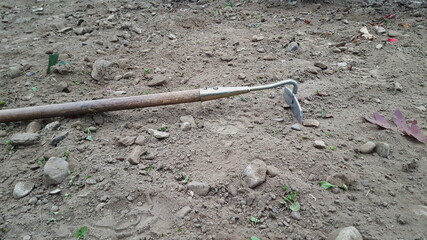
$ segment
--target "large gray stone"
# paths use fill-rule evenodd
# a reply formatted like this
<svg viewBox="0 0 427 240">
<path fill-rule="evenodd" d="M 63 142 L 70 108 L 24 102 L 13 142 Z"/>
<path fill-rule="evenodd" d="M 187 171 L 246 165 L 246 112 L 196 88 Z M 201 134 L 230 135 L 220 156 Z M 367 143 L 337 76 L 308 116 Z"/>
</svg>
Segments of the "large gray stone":
<svg viewBox="0 0 427 240">
<path fill-rule="evenodd" d="M 44 181 L 46 185 L 54 185 L 59 184 L 68 176 L 69 168 L 69 164 L 64 158 L 52 157 L 46 162 L 46 163 L 44 167 Z"/>
<path fill-rule="evenodd" d="M 113 63 L 112 62 L 100 59 L 98 61 L 97 59 L 93 65 L 93 68 L 91 74 L 91 76 L 93 79 L 98 81 L 103 79 L 107 72 L 109 67 L 112 66 Z"/>
<path fill-rule="evenodd" d="M 267 166 L 265 162 L 261 160 L 254 160 L 245 168 L 243 173 L 244 175 L 244 180 L 248 187 L 253 188 L 254 188 L 263 183 L 266 179 Z"/>
<path fill-rule="evenodd" d="M 126 160 L 129 161 L 130 164 L 135 165 L 139 164 L 140 162 L 140 158 L 144 150 L 143 150 L 142 146 L 136 146 L 128 156 L 127 156 Z"/>
<path fill-rule="evenodd" d="M 334 230 L 328 237 L 327 240 L 363 240 L 363 238 L 359 231 L 354 227 L 352 226 L 348 227 Z"/>
<path fill-rule="evenodd" d="M 365 154 L 372 153 L 374 150 L 376 146 L 376 143 L 371 141 L 366 142 L 365 144 L 358 148 L 359 152 Z"/>
<path fill-rule="evenodd" d="M 10 139 L 13 145 L 18 145 L 16 146 L 23 145 L 30 145 L 34 144 L 39 140 L 40 136 L 40 134 L 36 133 L 16 133 L 18 134 L 13 134 Z"/>
<path fill-rule="evenodd" d="M 13 192 L 13 197 L 17 199 L 20 198 L 24 197 L 30 193 L 33 189 L 35 185 L 33 184 L 35 183 L 27 182 L 18 182 L 15 186 Z"/>
<path fill-rule="evenodd" d="M 31 122 L 27 125 L 26 130 L 27 133 L 36 133 L 42 129 L 42 125 L 37 121 L 32 121 L 34 122 Z"/>
<path fill-rule="evenodd" d="M 196 194 L 202 196 L 206 196 L 208 193 L 210 189 L 210 186 L 208 184 L 200 182 L 195 181 L 193 182 L 188 183 L 187 188 L 188 186 L 188 190 L 192 191 Z"/>
<path fill-rule="evenodd" d="M 193 117 L 194 116 L 188 115 L 184 116 L 181 116 L 180 119 L 182 123 L 188 122 L 188 124 L 189 122 L 192 128 L 197 128 L 196 122 L 195 121 Z"/>
<path fill-rule="evenodd" d="M 378 142 L 375 149 L 378 155 L 382 157 L 387 158 L 390 154 L 390 148 L 389 144 L 382 142 Z"/>
</svg>

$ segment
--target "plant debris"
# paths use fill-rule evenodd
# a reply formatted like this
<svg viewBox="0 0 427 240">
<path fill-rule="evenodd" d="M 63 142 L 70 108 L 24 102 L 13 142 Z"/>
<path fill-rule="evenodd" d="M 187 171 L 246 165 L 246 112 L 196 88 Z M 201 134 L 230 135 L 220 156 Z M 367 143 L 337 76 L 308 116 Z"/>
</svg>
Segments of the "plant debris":
<svg viewBox="0 0 427 240">
<path fill-rule="evenodd" d="M 387 120 L 386 120 L 384 116 L 383 116 L 377 112 L 372 115 L 374 116 L 365 116 L 364 119 L 369 122 L 373 124 L 377 125 L 385 129 L 387 129 L 391 128 L 391 126 Z"/>
<path fill-rule="evenodd" d="M 393 121 L 396 125 L 399 131 L 400 131 L 405 135 L 412 137 L 423 143 L 427 144 L 427 135 L 426 135 L 422 133 L 420 128 L 417 124 L 417 120 L 407 121 L 406 120 L 404 116 L 400 110 L 396 110 L 393 115 Z"/>
</svg>

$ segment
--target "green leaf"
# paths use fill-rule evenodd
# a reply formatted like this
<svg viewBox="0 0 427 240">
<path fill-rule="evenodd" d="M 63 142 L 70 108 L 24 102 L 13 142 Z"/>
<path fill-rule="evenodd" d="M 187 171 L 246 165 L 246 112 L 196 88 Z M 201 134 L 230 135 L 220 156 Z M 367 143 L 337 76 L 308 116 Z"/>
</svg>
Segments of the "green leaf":
<svg viewBox="0 0 427 240">
<path fill-rule="evenodd" d="M 347 185 L 345 184 L 344 184 L 340 187 L 346 191 L 348 191 L 349 190 Z"/>
<path fill-rule="evenodd" d="M 91 136 L 93 135 L 88 135 L 86 138 L 86 140 L 90 141 L 94 141 L 93 137 Z"/>
<path fill-rule="evenodd" d="M 49 55 L 49 61 L 47 70 L 47 74 L 50 74 L 51 70 L 51 67 L 57 64 L 59 59 L 59 53 L 54 53 Z"/>
<path fill-rule="evenodd" d="M 289 207 L 292 211 L 297 212 L 295 211 L 299 211 L 301 206 L 300 206 L 299 202 L 295 201 L 297 202 L 295 202 L 291 205 Z"/>
<path fill-rule="evenodd" d="M 320 181 L 319 183 L 322 188 L 327 189 L 331 188 L 332 187 L 337 187 L 337 186 L 330 183 L 326 181 Z"/>
<path fill-rule="evenodd" d="M 82 226 L 84 227 L 80 227 L 74 234 L 74 237 L 78 239 L 83 239 L 87 236 L 89 232 L 89 228 L 86 226 Z"/>
<path fill-rule="evenodd" d="M 337 150 L 339 148 L 335 146 L 327 146 L 327 149 L 333 151 Z"/>
<path fill-rule="evenodd" d="M 259 240 L 261 239 L 255 236 L 251 236 L 250 239 L 251 240 Z"/>
<path fill-rule="evenodd" d="M 0 101 L 0 106 L 6 105 L 6 102 L 4 101 Z"/>
</svg>

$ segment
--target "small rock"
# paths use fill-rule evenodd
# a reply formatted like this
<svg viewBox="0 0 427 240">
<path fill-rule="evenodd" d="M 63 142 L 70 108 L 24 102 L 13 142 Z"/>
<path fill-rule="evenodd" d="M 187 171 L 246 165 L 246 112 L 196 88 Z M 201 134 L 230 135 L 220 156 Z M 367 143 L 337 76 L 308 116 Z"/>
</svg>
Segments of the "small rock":
<svg viewBox="0 0 427 240">
<path fill-rule="evenodd" d="M 315 62 L 317 63 L 314 63 L 314 67 L 315 66 L 323 70 L 326 70 L 328 68 L 327 65 L 324 64 L 319 62 Z"/>
<path fill-rule="evenodd" d="M 291 128 L 292 130 L 301 131 L 301 129 L 300 124 L 295 124 L 291 126 Z"/>
<path fill-rule="evenodd" d="M 239 74 L 238 74 L 237 78 L 242 80 L 246 79 L 246 75 L 242 73 L 241 73 Z"/>
<path fill-rule="evenodd" d="M 7 131 L 3 130 L 0 130 L 0 137 L 6 137 L 7 135 Z"/>
<path fill-rule="evenodd" d="M 72 65 L 68 64 L 59 64 L 52 66 L 52 72 L 57 74 L 64 75 L 72 73 L 74 71 L 74 67 Z"/>
<path fill-rule="evenodd" d="M 248 187 L 252 188 L 256 187 L 264 182 L 265 182 L 266 178 L 267 167 L 264 161 L 260 160 L 254 160 L 245 168 L 243 173 L 244 175 L 244 180 Z"/>
<path fill-rule="evenodd" d="M 363 240 L 363 238 L 359 231 L 354 227 L 352 226 L 348 227 L 342 228 L 341 229 L 337 229 L 330 233 L 327 239 L 328 240 Z"/>
<path fill-rule="evenodd" d="M 105 205 L 106 207 L 106 203 L 104 202 L 99 203 L 95 208 L 96 213 L 97 212 L 101 211 L 104 207 Z"/>
<path fill-rule="evenodd" d="M 122 138 L 121 138 L 117 141 L 120 145 L 125 146 L 130 146 L 134 144 L 136 139 L 136 136 L 127 136 Z"/>
<path fill-rule="evenodd" d="M 55 195 L 61 192 L 61 189 L 59 188 L 57 188 L 49 192 L 50 195 Z"/>
<path fill-rule="evenodd" d="M 55 85 L 54 87 L 56 91 L 61 92 L 69 93 L 70 91 L 68 87 L 68 83 L 63 81 L 60 82 L 56 84 Z"/>
<path fill-rule="evenodd" d="M 345 175 L 341 173 L 337 173 L 331 176 L 328 176 L 326 179 L 326 181 L 339 187 L 343 186 L 344 184 L 348 186 L 352 185 L 348 177 Z"/>
<path fill-rule="evenodd" d="M 54 146 L 56 147 L 59 143 L 60 142 L 65 139 L 68 135 L 68 132 L 64 132 L 60 134 L 51 140 L 50 145 Z"/>
<path fill-rule="evenodd" d="M 277 59 L 272 55 L 265 55 L 263 58 L 263 60 L 268 61 L 272 61 Z"/>
<path fill-rule="evenodd" d="M 402 91 L 403 89 L 402 85 L 398 82 L 395 82 L 394 85 L 394 90 L 398 91 Z"/>
<path fill-rule="evenodd" d="M 326 146 L 325 142 L 320 140 L 316 140 L 314 143 L 314 147 L 319 149 L 323 149 L 327 147 Z"/>
<path fill-rule="evenodd" d="M 33 197 L 29 199 L 28 203 L 32 205 L 35 205 L 36 204 L 38 200 L 37 197 Z"/>
<path fill-rule="evenodd" d="M 390 148 L 389 144 L 382 142 L 378 142 L 375 149 L 377 154 L 380 156 L 385 158 L 389 156 L 390 154 Z"/>
<path fill-rule="evenodd" d="M 382 44 L 377 44 L 376 47 L 376 49 L 382 49 L 384 45 Z"/>
<path fill-rule="evenodd" d="M 93 79 L 98 81 L 103 79 L 106 74 L 109 67 L 113 65 L 113 63 L 112 62 L 100 59 L 101 60 L 96 60 L 93 65 L 93 70 L 92 68 L 91 76 Z"/>
<path fill-rule="evenodd" d="M 422 106 L 417 106 L 413 107 L 419 112 L 422 113 L 426 112 L 427 108 L 426 110 L 426 107 Z"/>
<path fill-rule="evenodd" d="M 98 125 L 102 125 L 104 122 L 104 120 L 103 115 L 98 113 L 98 114 L 93 115 L 93 117 L 92 117 L 94 122 Z"/>
<path fill-rule="evenodd" d="M 175 215 L 179 218 L 183 218 L 191 211 L 191 207 L 187 206 L 185 206 L 175 213 Z"/>
<path fill-rule="evenodd" d="M 184 116 L 182 116 L 181 115 L 180 120 L 182 123 L 186 122 L 190 123 L 191 127 L 193 128 L 197 128 L 196 122 L 195 121 L 193 117 L 194 116 L 188 115 Z"/>
<path fill-rule="evenodd" d="M 168 132 L 160 131 L 152 129 L 148 129 L 148 133 L 158 139 L 164 139 L 169 137 L 171 135 Z"/>
<path fill-rule="evenodd" d="M 358 150 L 359 152 L 364 154 L 368 154 L 373 152 L 376 146 L 376 143 L 371 141 L 366 142 L 365 144 L 358 148 Z"/>
<path fill-rule="evenodd" d="M 168 35 L 168 38 L 171 40 L 176 40 L 177 38 L 177 36 L 171 33 L 171 34 Z"/>
<path fill-rule="evenodd" d="M 52 122 L 46 125 L 43 130 L 48 131 L 52 131 L 58 129 L 59 125 L 60 127 L 60 123 L 59 121 L 55 121 L 53 122 Z"/>
<path fill-rule="evenodd" d="M 143 135 L 138 135 L 135 140 L 135 144 L 138 145 L 140 145 L 141 146 L 146 144 L 147 140 L 147 138 Z"/>
<path fill-rule="evenodd" d="M 220 57 L 221 60 L 227 62 L 231 62 L 234 58 L 234 56 L 228 55 L 224 55 Z"/>
<path fill-rule="evenodd" d="M 398 37 L 402 35 L 402 34 L 396 31 L 391 30 L 388 32 L 388 36 L 391 37 Z"/>
<path fill-rule="evenodd" d="M 63 158 L 52 157 L 45 163 L 44 168 L 44 183 L 47 185 L 54 185 L 59 184 L 68 176 L 69 168 L 69 163 Z"/>
<path fill-rule="evenodd" d="M 33 238 L 29 235 L 25 235 L 23 238 L 23 240 L 30 240 Z"/>
<path fill-rule="evenodd" d="M 191 129 L 191 124 L 188 122 L 185 122 L 181 123 L 181 130 L 186 131 L 192 130 Z"/>
<path fill-rule="evenodd" d="M 20 76 L 20 74 L 21 76 L 23 72 L 21 67 L 10 67 L 8 70 L 7 75 L 11 78 L 15 78 Z"/>
<path fill-rule="evenodd" d="M 209 193 L 210 187 L 208 184 L 200 182 L 193 181 L 187 184 L 187 186 L 188 190 L 191 191 L 200 196 L 205 196 Z"/>
<path fill-rule="evenodd" d="M 291 218 L 295 220 L 299 220 L 298 221 L 302 219 L 301 215 L 299 211 L 292 211 L 292 213 L 290 215 Z"/>
<path fill-rule="evenodd" d="M 375 29 L 378 34 L 382 34 L 386 32 L 385 28 L 379 26 L 375 26 Z"/>
<path fill-rule="evenodd" d="M 264 36 L 260 35 L 253 35 L 252 40 L 252 42 L 258 42 L 263 40 L 264 38 Z"/>
<path fill-rule="evenodd" d="M 16 146 L 22 145 L 22 146 L 35 144 L 39 139 L 40 138 L 40 134 L 36 133 L 16 133 L 18 134 L 13 134 L 10 139 L 13 145 L 18 145 Z"/>
<path fill-rule="evenodd" d="M 37 121 L 32 121 L 34 122 L 31 122 L 27 125 L 26 130 L 27 133 L 36 133 L 42 129 L 42 125 Z"/>
<path fill-rule="evenodd" d="M 336 64 L 338 65 L 336 66 L 341 67 L 346 67 L 348 64 L 345 62 L 341 62 Z"/>
<path fill-rule="evenodd" d="M 303 126 L 310 127 L 315 127 L 315 128 L 319 127 L 320 124 L 319 121 L 318 121 L 314 119 L 305 119 L 303 122 Z"/>
<path fill-rule="evenodd" d="M 64 33 L 72 30 L 72 27 L 65 27 L 60 29 L 59 28 L 58 33 Z"/>
<path fill-rule="evenodd" d="M 34 183 L 26 182 L 18 182 L 15 186 L 13 192 L 13 197 L 17 199 L 22 198 L 29 194 L 33 189 L 35 185 Z"/>
<path fill-rule="evenodd" d="M 126 160 L 129 161 L 130 164 L 136 165 L 140 163 L 140 157 L 142 154 L 144 150 L 143 149 L 141 146 L 136 146 L 132 151 L 127 157 Z"/>
<path fill-rule="evenodd" d="M 167 78 L 163 76 L 155 76 L 152 80 L 148 81 L 147 85 L 150 87 L 162 86 L 166 84 L 167 82 Z"/>
<path fill-rule="evenodd" d="M 342 22 L 345 24 L 349 24 L 349 21 L 346 19 L 345 18 Z"/>
<path fill-rule="evenodd" d="M 127 72 L 123 74 L 123 78 L 126 79 L 133 78 L 135 75 L 135 73 L 131 71 L 132 72 Z"/>
<path fill-rule="evenodd" d="M 332 52 L 337 53 L 343 52 L 338 48 L 334 48 L 333 47 Z"/>
<path fill-rule="evenodd" d="M 290 43 L 289 43 L 287 47 L 287 51 L 294 51 L 298 50 L 299 46 L 300 45 L 296 42 L 292 42 Z"/>
<path fill-rule="evenodd" d="M 89 179 L 86 179 L 85 183 L 88 185 L 93 185 L 97 184 L 97 183 L 96 179 L 92 178 L 87 178 Z"/>
<path fill-rule="evenodd" d="M 268 175 L 272 177 L 278 176 L 280 174 L 280 170 L 276 167 L 272 165 L 268 165 L 267 168 L 267 173 L 266 171 L 267 175 Z"/>
<path fill-rule="evenodd" d="M 318 73 L 318 69 L 314 67 L 309 67 L 308 69 L 307 67 L 305 71 L 312 74 L 317 75 Z"/>
</svg>

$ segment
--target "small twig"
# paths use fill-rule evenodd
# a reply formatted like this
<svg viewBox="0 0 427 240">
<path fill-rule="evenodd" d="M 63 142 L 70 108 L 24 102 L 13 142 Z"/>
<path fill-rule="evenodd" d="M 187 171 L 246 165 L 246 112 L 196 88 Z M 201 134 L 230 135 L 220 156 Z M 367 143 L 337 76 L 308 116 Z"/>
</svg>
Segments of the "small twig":
<svg viewBox="0 0 427 240">
<path fill-rule="evenodd" d="M 311 194 L 308 195 L 310 196 L 316 201 L 317 201 L 316 197 L 315 197 Z"/>
<path fill-rule="evenodd" d="M 368 190 L 365 196 L 366 197 L 367 197 L 370 191 L 371 190 Z"/>
</svg>

